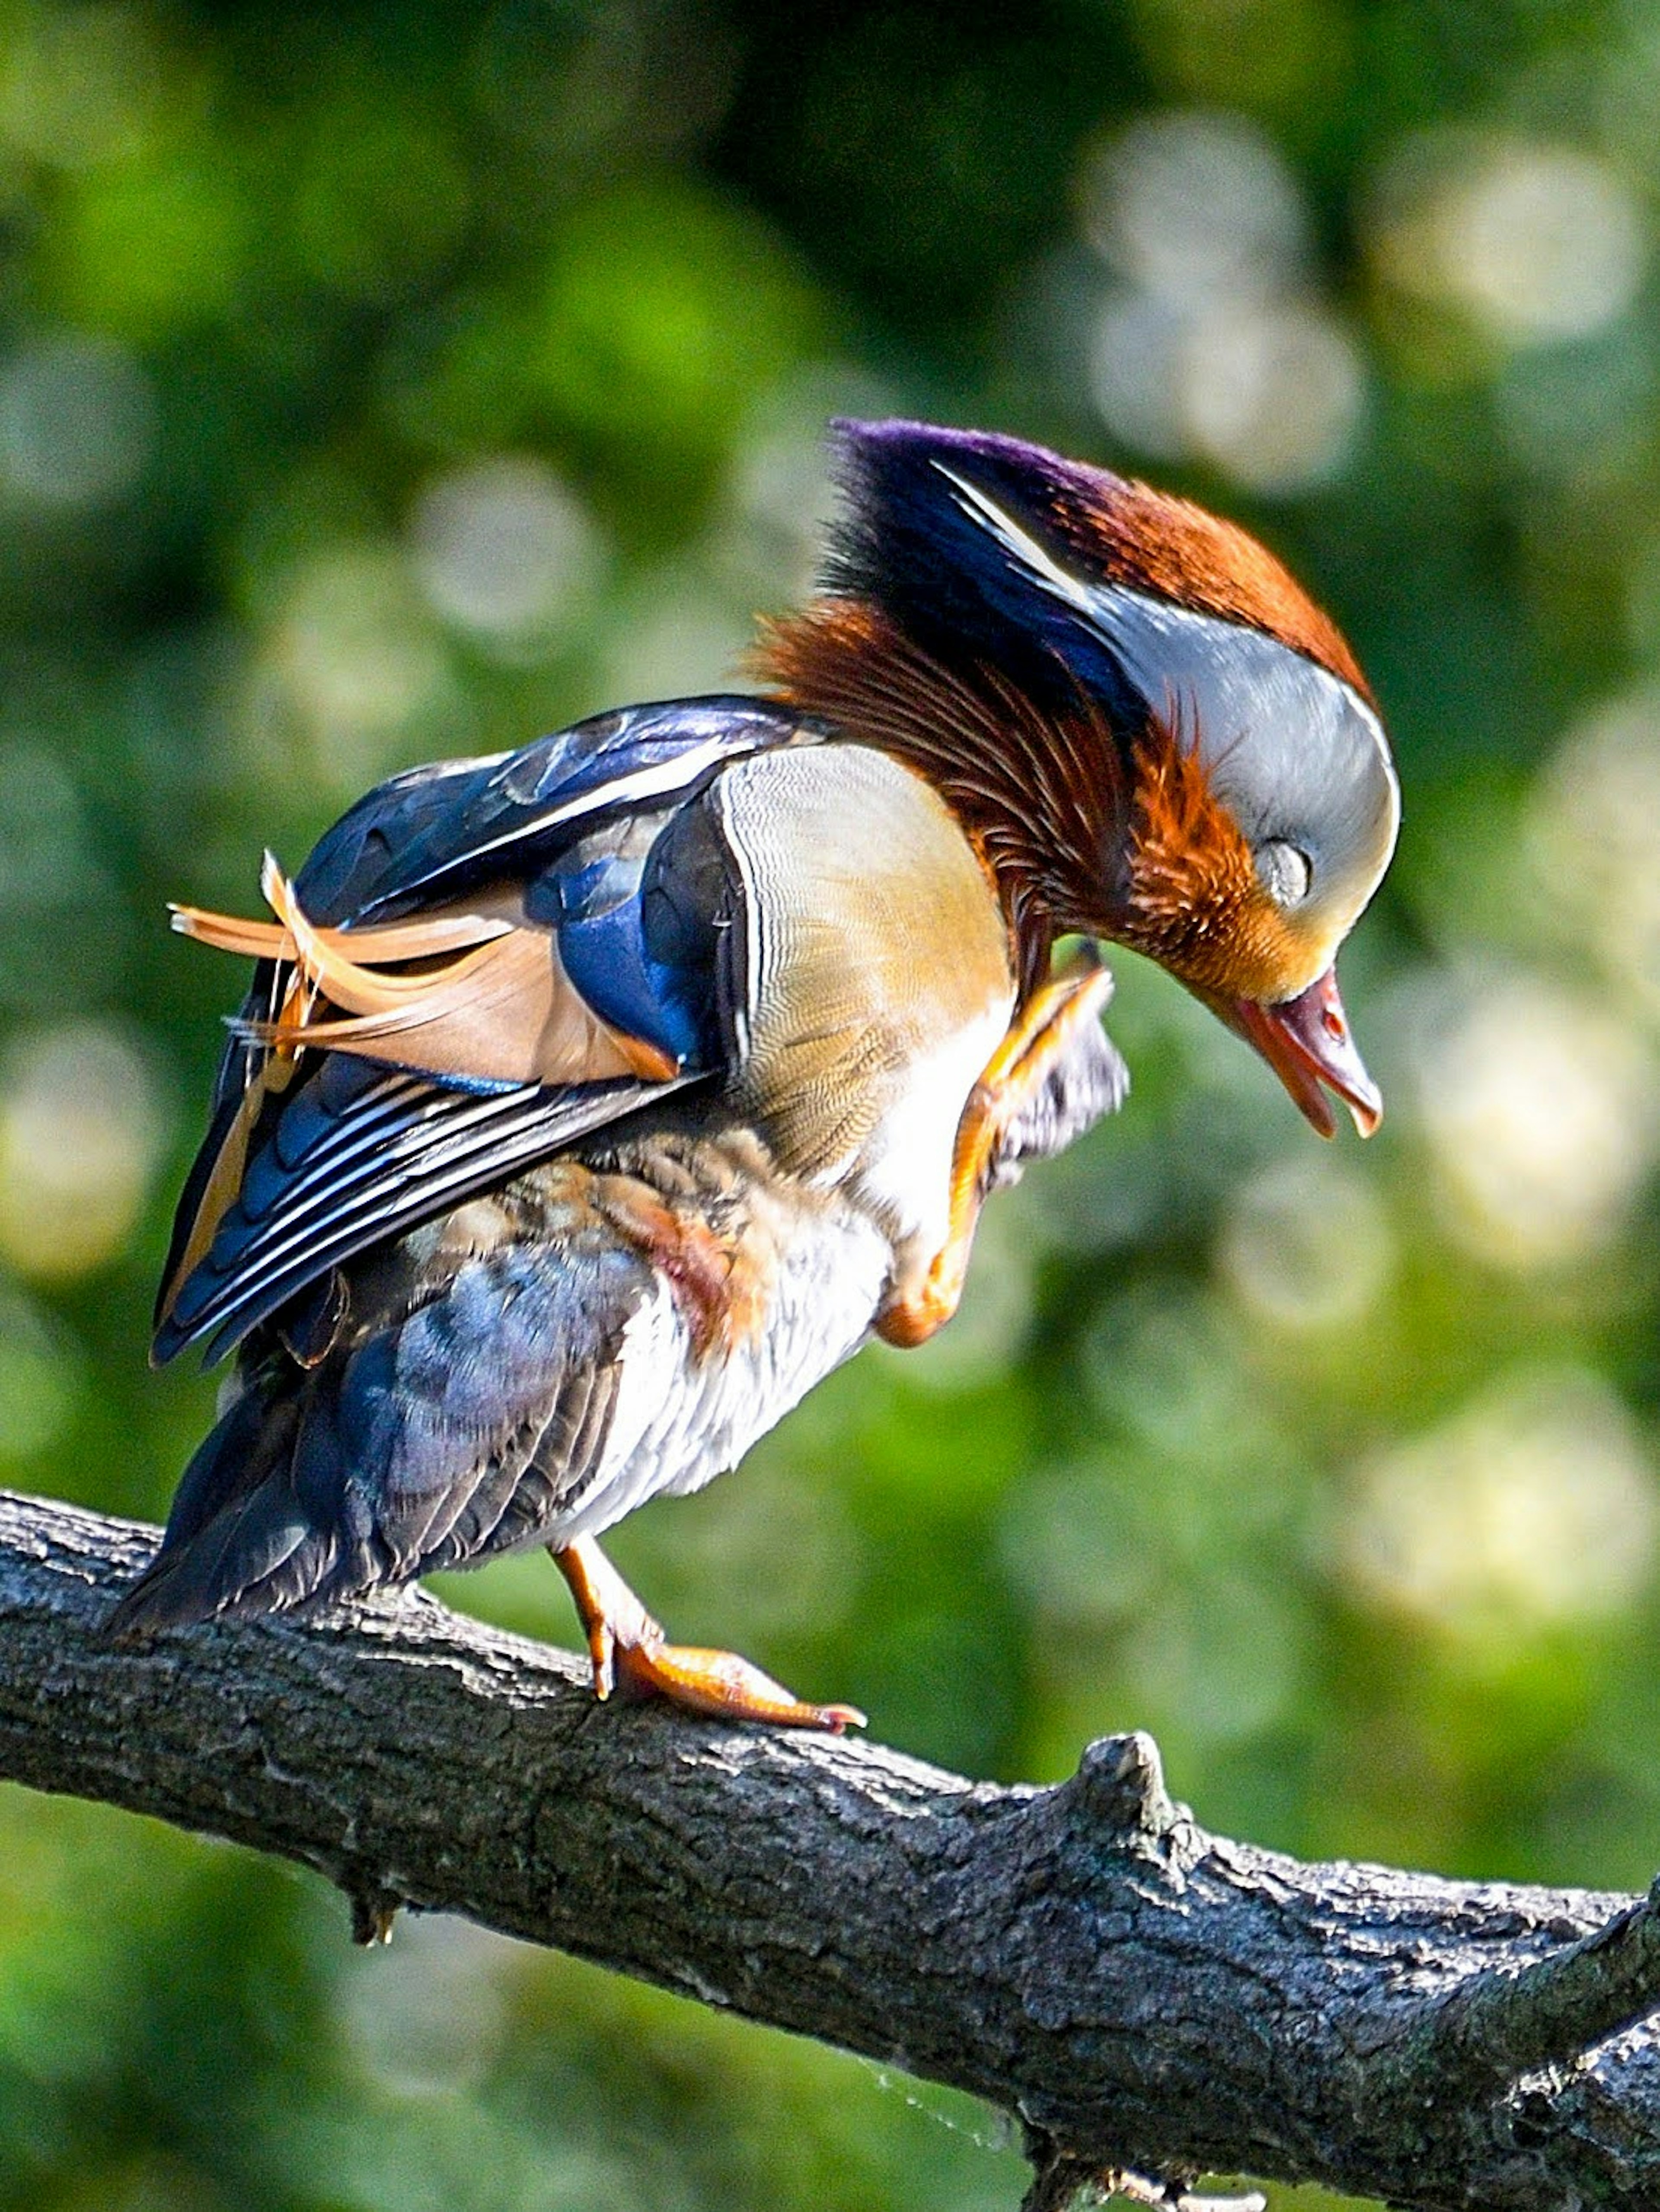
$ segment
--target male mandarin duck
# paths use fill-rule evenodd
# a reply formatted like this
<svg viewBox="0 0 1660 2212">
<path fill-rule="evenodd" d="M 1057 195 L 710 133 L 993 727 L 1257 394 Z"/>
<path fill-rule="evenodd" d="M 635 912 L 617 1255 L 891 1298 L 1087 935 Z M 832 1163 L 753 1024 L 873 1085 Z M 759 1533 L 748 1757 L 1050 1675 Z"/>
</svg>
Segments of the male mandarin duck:
<svg viewBox="0 0 1660 2212">
<path fill-rule="evenodd" d="M 1057 957 L 1057 939 L 1110 939 L 1152 957 L 1259 1050 L 1317 1131 L 1334 1133 L 1329 1089 L 1368 1134 L 1381 1103 L 1347 1032 L 1332 963 L 1391 855 L 1398 789 L 1374 701 L 1339 631 L 1259 544 L 1193 505 L 1011 439 L 901 422 L 837 426 L 843 507 L 821 598 L 766 633 L 757 657 L 768 696 L 698 698 L 605 714 L 507 756 L 418 768 L 374 789 L 328 831 L 292 883 L 266 861 L 271 923 L 178 910 L 182 932 L 259 963 L 219 1073 L 210 1130 L 184 1192 L 158 1307 L 157 1361 L 196 1341 L 240 1358 L 219 1421 L 185 1473 L 157 1559 L 123 1596 L 112 1627 L 128 1638 L 218 1615 L 297 1610 L 535 1543 L 549 1547 L 575 1596 L 601 1697 L 619 1682 L 728 1717 L 838 1729 L 862 1717 L 847 1705 L 805 1704 L 736 1656 L 672 1647 L 595 1541 L 646 1498 L 700 1488 L 872 1334 L 915 1345 L 952 1314 L 985 1194 L 1119 1103 L 1124 1074 L 1098 1018 L 1111 986 L 1089 945 Z"/>
</svg>

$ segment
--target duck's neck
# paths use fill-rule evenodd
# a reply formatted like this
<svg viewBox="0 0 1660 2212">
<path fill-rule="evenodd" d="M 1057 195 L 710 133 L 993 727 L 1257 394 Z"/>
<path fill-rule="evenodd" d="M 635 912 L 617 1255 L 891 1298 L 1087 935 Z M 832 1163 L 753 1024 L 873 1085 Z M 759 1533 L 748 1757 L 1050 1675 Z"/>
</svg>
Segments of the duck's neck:
<svg viewBox="0 0 1660 2212">
<path fill-rule="evenodd" d="M 923 650 L 877 607 L 864 600 L 828 599 L 767 629 L 753 659 L 757 672 L 781 699 L 905 763 L 929 781 L 955 812 L 996 884 L 1015 942 L 1023 993 L 1047 972 L 1053 939 L 1064 932 L 1113 934 L 1112 914 L 1127 887 L 1113 880 L 1117 857 L 1126 850 L 1129 778 L 1120 744 L 1102 714 L 1080 698 L 1072 709 L 1053 713 L 989 669 L 952 669 Z"/>
</svg>

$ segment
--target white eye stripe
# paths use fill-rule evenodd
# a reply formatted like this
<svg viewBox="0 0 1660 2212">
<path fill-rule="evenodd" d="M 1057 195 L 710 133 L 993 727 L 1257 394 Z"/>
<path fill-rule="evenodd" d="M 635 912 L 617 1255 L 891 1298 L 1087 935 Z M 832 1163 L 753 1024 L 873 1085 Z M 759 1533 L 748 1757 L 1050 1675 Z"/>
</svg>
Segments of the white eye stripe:
<svg viewBox="0 0 1660 2212">
<path fill-rule="evenodd" d="M 1156 671 L 1135 648 L 1134 617 L 1152 632 L 1154 641 L 1169 637 L 1181 625 L 1195 622 L 1249 638 L 1259 637 L 1308 664 L 1318 678 L 1339 690 L 1367 730 L 1391 780 L 1395 772 L 1386 738 L 1376 714 L 1350 683 L 1278 639 L 1241 621 L 1209 615 L 1124 585 L 1092 583 L 1070 572 L 988 495 L 943 462 L 933 464 L 953 485 L 958 507 L 984 526 L 1035 582 L 1085 617 L 1108 641 L 1125 654 L 1127 669 L 1151 701 L 1157 697 Z"/>
<path fill-rule="evenodd" d="M 1076 574 L 986 492 L 941 461 L 935 461 L 962 513 L 989 534 L 1034 587 L 1067 609 L 1110 650 L 1127 680 L 1211 771 L 1218 793 L 1249 839 L 1287 843 L 1288 858 L 1269 863 L 1280 888 L 1258 867 L 1269 894 L 1286 910 L 1315 896 L 1325 906 L 1338 899 L 1359 911 L 1380 878 L 1395 844 L 1400 817 L 1399 785 L 1381 721 L 1352 684 L 1269 632 L 1122 584 Z M 1271 822 L 1295 827 L 1298 843 L 1263 837 Z M 1314 884 L 1312 854 L 1319 859 L 1320 882 Z"/>
<path fill-rule="evenodd" d="M 1093 610 L 1091 587 L 1064 568 L 984 491 L 937 459 L 933 465 L 955 487 L 958 507 L 983 526 L 1037 584 L 1087 617 Z"/>
</svg>

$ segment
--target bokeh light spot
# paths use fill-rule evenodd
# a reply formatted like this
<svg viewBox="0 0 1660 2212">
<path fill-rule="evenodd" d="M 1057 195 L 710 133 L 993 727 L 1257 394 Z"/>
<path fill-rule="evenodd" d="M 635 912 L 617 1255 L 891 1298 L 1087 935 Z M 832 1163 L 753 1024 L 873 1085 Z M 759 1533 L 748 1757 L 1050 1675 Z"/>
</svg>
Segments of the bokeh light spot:
<svg viewBox="0 0 1660 2212">
<path fill-rule="evenodd" d="M 1308 216 L 1298 182 L 1268 136 L 1243 118 L 1227 113 L 1179 112 L 1140 121 L 1091 156 L 1081 173 L 1077 196 L 1083 234 L 1117 276 L 1098 306 L 1087 345 L 1087 375 L 1097 407 L 1113 432 L 1152 454 L 1202 457 L 1256 490 L 1288 494 L 1337 474 L 1349 456 L 1365 394 L 1365 372 L 1358 350 L 1335 313 L 1320 299 L 1308 265 Z"/>
<path fill-rule="evenodd" d="M 341 546 L 317 556 L 294 576 L 262 658 L 262 668 L 275 678 L 325 779 L 353 787 L 392 765 L 413 723 L 434 703 L 447 675 L 443 650 L 418 604 L 406 563 L 392 547 Z"/>
<path fill-rule="evenodd" d="M 1647 245 L 1641 212 L 1629 186 L 1607 161 L 1584 149 L 1515 138 L 1414 141 L 1400 151 L 1379 185 L 1373 248 L 1382 274 L 1405 290 L 1457 307 L 1484 332 L 1504 343 L 1529 344 L 1587 336 L 1609 323 L 1630 305 L 1642 278 Z"/>
<path fill-rule="evenodd" d="M 135 1227 L 166 1140 L 166 1117 L 149 1060 L 125 1035 L 105 1024 L 85 1023 L 17 1036 L 0 1060 L 0 1252 L 25 1274 L 44 1280 L 73 1279 L 102 1266 L 119 1253 Z"/>
<path fill-rule="evenodd" d="M 1526 826 L 1528 853 L 1536 879 L 1535 902 L 1589 946 L 1608 974 L 1651 1018 L 1660 1017 L 1660 693 L 1644 690 L 1612 702 L 1577 725 L 1563 740 L 1531 796 Z"/>
<path fill-rule="evenodd" d="M 32 919 L 66 902 L 84 900 L 99 887 L 99 872 L 90 848 L 80 795 L 64 765 L 45 742 L 21 735 L 0 741 L 0 919 Z"/>
<path fill-rule="evenodd" d="M 1276 292 L 1301 266 L 1307 222 L 1298 186 L 1271 139 L 1243 118 L 1225 112 L 1180 112 L 1140 120 L 1091 157 L 1080 176 L 1077 199 L 1085 237 L 1124 277 L 1154 295 L 1178 304 Z"/>
<path fill-rule="evenodd" d="M 1332 313 L 1311 301 L 1289 300 L 1277 302 L 1240 301 L 1200 318 L 1188 331 L 1179 362 L 1180 413 L 1191 448 L 1216 462 L 1241 483 L 1263 491 L 1289 492 L 1338 474 L 1350 455 L 1365 388 L 1359 355 Z"/>
<path fill-rule="evenodd" d="M 416 507 L 412 527 L 416 574 L 431 605 L 443 618 L 511 656 L 545 647 L 593 605 L 604 562 L 603 543 L 588 514 L 546 465 L 530 456 L 499 455 L 435 478 L 424 488 Z"/>
<path fill-rule="evenodd" d="M 1304 1157 L 1277 1162 L 1235 1192 L 1224 1220 L 1218 1255 L 1228 1286 L 1253 1315 L 1281 1329 L 1296 1332 L 1349 1325 L 1363 1317 L 1375 1303 L 1390 1271 L 1394 1241 L 1386 1214 L 1371 1183 L 1357 1173 L 1325 1158 Z"/>
<path fill-rule="evenodd" d="M 149 459 L 156 433 L 156 410 L 149 383 L 139 364 L 125 349 L 104 339 L 63 335 L 33 339 L 0 364 L 0 483 L 20 500 L 43 509 L 89 509 L 106 505 L 131 489 Z"/>
<path fill-rule="evenodd" d="M 1361 1468 L 1341 1550 L 1349 1581 L 1370 1603 L 1402 1611 L 1479 1644 L 1607 1616 L 1632 1603 L 1650 1575 L 1660 1507 L 1651 1465 L 1624 1406 L 1606 1382 L 1585 1370 L 1566 1370 L 1513 1375 L 1438 1429 L 1386 1451 Z"/>
<path fill-rule="evenodd" d="M 337 1985 L 340 2014 L 350 2045 L 362 2068 L 384 2087 L 400 2095 L 453 2095 L 477 2084 L 488 2073 L 508 2025 L 502 1979 L 514 1956 L 508 1940 L 458 1918 L 405 1917 L 393 1945 L 358 1954 L 340 1974 Z"/>
<path fill-rule="evenodd" d="M 1571 1262 L 1601 1249 L 1622 1230 L 1655 1154 L 1657 1099 L 1653 1065 L 1633 1035 L 1601 1010 L 1532 975 L 1492 975 L 1466 993 L 1450 987 L 1420 1025 L 1414 1048 L 1415 1109 L 1436 1166 L 1444 1218 L 1456 1239 L 1486 1260 L 1516 1268 Z"/>
<path fill-rule="evenodd" d="M 644 580 L 614 608 L 604 657 L 602 688 L 606 696 L 620 699 L 654 699 L 729 690 L 752 639 L 754 627 L 744 611 L 712 589 L 708 580 L 689 567 L 677 564 Z"/>
<path fill-rule="evenodd" d="M 1088 345 L 1087 372 L 1091 397 L 1104 422 L 1116 434 L 1147 454 L 1173 459 L 1183 452 L 1184 439 L 1179 408 L 1181 367 L 1190 322 L 1183 309 L 1153 293 L 1120 289 L 1110 293 L 1096 318 Z"/>
</svg>

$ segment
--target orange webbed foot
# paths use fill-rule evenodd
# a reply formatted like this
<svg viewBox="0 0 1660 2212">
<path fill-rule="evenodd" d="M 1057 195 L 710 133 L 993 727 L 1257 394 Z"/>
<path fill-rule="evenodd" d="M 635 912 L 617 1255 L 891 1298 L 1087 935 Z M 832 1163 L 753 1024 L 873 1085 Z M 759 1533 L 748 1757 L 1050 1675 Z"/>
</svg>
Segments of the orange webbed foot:
<svg viewBox="0 0 1660 2212">
<path fill-rule="evenodd" d="M 635 1694 L 661 1696 L 689 1711 L 716 1717 L 814 1729 L 840 1735 L 850 1727 L 864 1727 L 866 1717 L 857 1709 L 844 1704 L 817 1705 L 800 1700 L 784 1686 L 736 1653 L 661 1643 L 618 1646 L 614 1656 L 618 1685 Z"/>
<path fill-rule="evenodd" d="M 550 1553 L 570 1588 L 583 1624 L 593 1666 L 594 1692 L 603 1701 L 617 1691 L 636 1696 L 660 1696 L 689 1711 L 733 1721 L 749 1721 L 841 1734 L 849 1727 L 865 1725 L 866 1717 L 851 1705 L 807 1704 L 744 1658 L 731 1652 L 669 1644 L 662 1629 L 592 1540 L 587 1539 Z"/>
</svg>

